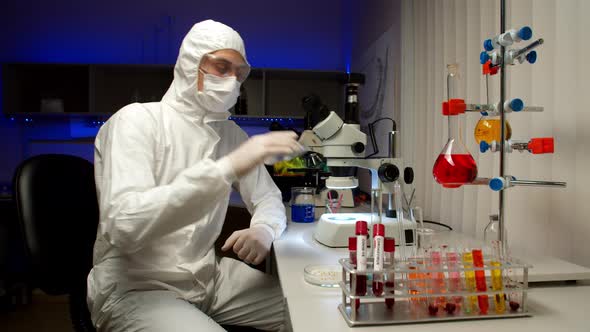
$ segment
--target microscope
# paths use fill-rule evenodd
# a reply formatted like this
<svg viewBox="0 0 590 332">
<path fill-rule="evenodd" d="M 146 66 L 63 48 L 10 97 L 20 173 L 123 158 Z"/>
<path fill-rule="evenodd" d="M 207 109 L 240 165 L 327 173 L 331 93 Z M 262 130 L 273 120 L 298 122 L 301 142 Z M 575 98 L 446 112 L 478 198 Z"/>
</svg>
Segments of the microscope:
<svg viewBox="0 0 590 332">
<path fill-rule="evenodd" d="M 335 112 L 330 111 L 327 116 L 310 130 L 305 130 L 298 141 L 311 151 L 321 154 L 326 160 L 331 174 L 326 180 L 326 190 L 340 190 L 358 187 L 358 180 L 354 174 L 355 169 L 359 167 L 370 170 L 373 207 L 371 213 L 325 213 L 321 216 L 314 233 L 314 238 L 319 242 L 329 247 L 348 247 L 348 237 L 354 236 L 356 220 L 365 220 L 370 224 L 380 222 L 384 224 L 386 229 L 386 236 L 396 238 L 396 245 L 410 245 L 414 243 L 416 227 L 415 223 L 403 217 L 403 210 L 401 204 L 400 175 L 404 167 L 402 158 L 395 158 L 395 131 L 390 131 L 388 157 L 366 158 L 367 135 L 360 130 L 360 125 L 358 121 L 358 83 L 347 83 L 346 88 L 345 121 L 341 119 Z M 380 213 L 382 209 L 382 194 L 388 196 L 386 214 Z M 310 103 L 321 104 L 318 97 L 313 96 L 311 100 L 304 100 L 304 109 L 306 102 Z M 374 198 L 372 193 L 378 193 Z M 399 234 L 403 234 L 401 241 Z M 404 172 L 409 173 L 407 168 Z"/>
</svg>

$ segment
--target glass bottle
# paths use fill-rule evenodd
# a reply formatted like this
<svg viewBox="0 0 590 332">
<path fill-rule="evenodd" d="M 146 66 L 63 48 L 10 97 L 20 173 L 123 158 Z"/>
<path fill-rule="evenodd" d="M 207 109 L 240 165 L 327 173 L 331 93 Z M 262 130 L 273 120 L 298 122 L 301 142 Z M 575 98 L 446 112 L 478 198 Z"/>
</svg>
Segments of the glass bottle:
<svg viewBox="0 0 590 332">
<path fill-rule="evenodd" d="M 494 214 L 489 216 L 489 222 L 487 225 L 484 230 L 484 241 L 487 245 L 491 244 L 491 241 L 498 240 L 499 240 L 499 218 L 497 214 Z"/>
<path fill-rule="evenodd" d="M 437 158 L 433 167 L 433 175 L 436 181 L 446 188 L 458 188 L 464 184 L 472 182 L 477 176 L 477 166 L 473 158 L 464 144 L 461 132 L 460 114 L 464 113 L 465 109 L 464 101 L 459 99 L 454 99 L 458 82 L 458 64 L 448 65 L 447 86 L 448 101 L 443 106 L 443 115 L 448 116 L 448 139 L 446 144 Z"/>
<path fill-rule="evenodd" d="M 500 252 L 503 256 L 507 247 L 507 230 L 504 224 L 504 230 L 503 243 L 500 243 L 499 230 L 500 229 L 499 224 L 499 218 L 497 214 L 489 215 L 489 221 L 488 225 L 484 228 L 484 242 L 490 249 L 494 249 L 495 244 L 496 246 L 496 240 L 498 243 Z"/>
</svg>

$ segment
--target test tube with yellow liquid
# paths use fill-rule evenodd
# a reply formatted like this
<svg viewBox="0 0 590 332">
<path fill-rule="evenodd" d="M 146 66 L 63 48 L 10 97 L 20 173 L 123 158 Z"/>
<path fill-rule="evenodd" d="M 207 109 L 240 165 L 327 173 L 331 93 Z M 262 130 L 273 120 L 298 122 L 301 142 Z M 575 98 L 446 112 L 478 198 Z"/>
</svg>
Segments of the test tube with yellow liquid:
<svg viewBox="0 0 590 332">
<path fill-rule="evenodd" d="M 502 269 L 491 269 L 492 287 L 493 291 L 499 291 L 503 290 L 503 284 Z M 497 267 L 501 267 L 501 243 L 497 240 L 492 241 L 493 251 L 493 257 L 491 263 L 492 266 Z M 505 297 L 505 293 L 498 293 L 494 295 L 495 309 L 496 313 L 504 313 L 506 309 Z"/>
<path fill-rule="evenodd" d="M 473 257 L 472 253 L 469 249 L 465 249 L 462 255 L 462 259 L 465 270 L 464 272 L 465 276 L 465 285 L 466 291 L 471 292 L 476 292 L 475 270 L 467 270 L 473 268 Z M 477 310 L 477 297 L 474 295 L 468 295 L 464 304 L 464 312 L 469 313 L 473 312 Z"/>
</svg>

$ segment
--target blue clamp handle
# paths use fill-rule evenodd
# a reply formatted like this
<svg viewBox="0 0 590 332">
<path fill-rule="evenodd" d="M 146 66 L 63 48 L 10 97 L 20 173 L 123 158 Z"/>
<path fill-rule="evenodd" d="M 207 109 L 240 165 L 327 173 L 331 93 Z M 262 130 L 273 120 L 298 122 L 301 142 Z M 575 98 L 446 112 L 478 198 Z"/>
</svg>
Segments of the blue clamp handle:
<svg viewBox="0 0 590 332">
<path fill-rule="evenodd" d="M 526 55 L 526 59 L 530 64 L 534 64 L 536 62 L 537 58 L 537 52 L 535 51 L 531 51 Z"/>
<path fill-rule="evenodd" d="M 533 33 L 531 28 L 527 26 L 523 26 L 518 32 L 517 35 L 523 40 L 529 40 L 532 36 Z"/>
<path fill-rule="evenodd" d="M 519 98 L 515 98 L 510 101 L 510 108 L 515 112 L 519 112 L 523 110 L 524 108 L 524 102 Z"/>
<path fill-rule="evenodd" d="M 482 51 L 480 54 L 480 64 L 485 64 L 490 58 L 490 57 L 486 51 Z"/>
<path fill-rule="evenodd" d="M 485 153 L 490 147 L 490 146 L 487 142 L 482 140 L 479 145 L 480 147 L 480 151 L 481 153 Z"/>
<path fill-rule="evenodd" d="M 503 189 L 504 189 L 506 182 L 504 178 L 500 177 L 496 177 L 492 179 L 491 179 L 489 183 L 489 187 L 494 191 L 499 191 Z"/>
<path fill-rule="evenodd" d="M 490 50 L 491 52 L 494 48 L 493 43 L 491 39 L 486 39 L 483 44 L 484 49 L 489 52 Z"/>
</svg>

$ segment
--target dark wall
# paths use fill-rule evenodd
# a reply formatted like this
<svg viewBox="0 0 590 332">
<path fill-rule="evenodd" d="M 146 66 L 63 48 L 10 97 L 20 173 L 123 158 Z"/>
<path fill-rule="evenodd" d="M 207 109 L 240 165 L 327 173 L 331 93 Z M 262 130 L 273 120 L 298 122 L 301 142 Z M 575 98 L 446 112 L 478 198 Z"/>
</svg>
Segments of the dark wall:
<svg viewBox="0 0 590 332">
<path fill-rule="evenodd" d="M 250 62 L 254 67 L 271 67 L 342 70 L 345 66 L 342 51 L 341 0 L 312 1 L 308 0 L 290 1 L 235 1 L 195 1 L 181 0 L 159 1 L 72 1 L 10 0 L 0 12 L 0 37 L 3 45 L 1 60 L 15 60 L 40 62 L 143 63 L 173 63 L 182 38 L 194 23 L 210 18 L 226 23 L 241 33 L 245 41 Z"/>
<path fill-rule="evenodd" d="M 155 63 L 174 63 L 181 40 L 194 23 L 209 18 L 224 22 L 239 31 L 245 41 L 249 62 L 255 67 L 336 70 L 345 70 L 350 63 L 351 43 L 348 37 L 350 25 L 344 17 L 350 14 L 350 0 L 246 1 L 196 1 L 180 0 L 158 1 L 74 1 L 10 0 L 3 3 L 0 10 L 0 62 L 110 63 L 150 64 Z M 81 147 L 66 147 L 67 141 L 72 139 L 80 124 L 67 121 L 47 123 L 36 118 L 31 123 L 22 119 L 12 119 L 0 116 L 0 184 L 10 181 L 15 167 L 23 159 L 37 152 L 59 152 L 50 149 L 78 151 Z M 91 155 L 92 147 L 90 139 L 84 148 L 84 155 Z M 46 140 L 60 140 L 66 143 L 42 144 Z"/>
</svg>

